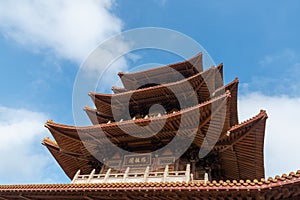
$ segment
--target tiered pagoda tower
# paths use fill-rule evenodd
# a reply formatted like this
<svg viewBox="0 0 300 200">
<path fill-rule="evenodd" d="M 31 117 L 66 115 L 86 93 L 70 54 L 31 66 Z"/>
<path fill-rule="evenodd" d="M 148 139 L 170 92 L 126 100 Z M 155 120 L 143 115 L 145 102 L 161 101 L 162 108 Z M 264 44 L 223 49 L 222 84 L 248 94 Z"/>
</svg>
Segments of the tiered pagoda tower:
<svg viewBox="0 0 300 200">
<path fill-rule="evenodd" d="M 268 115 L 263 111 L 243 124 L 238 124 L 237 107 L 238 78 L 223 86 L 223 65 L 215 66 L 203 71 L 202 62 L 202 54 L 200 53 L 189 60 L 171 65 L 134 73 L 118 73 L 125 88 L 112 87 L 114 94 L 89 93 L 97 109 L 86 107 L 85 109 L 94 126 L 80 127 L 63 125 L 48 121 L 46 125 L 56 141 L 45 139 L 43 143 L 50 151 L 67 175 L 72 179 L 79 169 L 81 174 L 90 174 L 95 168 L 95 173 L 106 174 L 109 168 L 100 162 L 104 160 L 112 166 L 110 172 L 120 173 L 125 172 L 128 167 L 130 171 L 137 172 L 145 171 L 147 166 L 151 172 L 164 171 L 167 164 L 170 171 L 184 171 L 188 165 L 195 181 L 204 179 L 206 173 L 209 180 L 244 179 L 264 178 L 263 152 L 265 123 Z M 157 158 L 152 152 L 166 146 L 178 133 L 178 129 L 183 112 L 190 113 L 185 115 L 188 121 L 184 133 L 188 134 L 195 133 L 194 139 L 188 149 L 176 160 L 178 149 L 164 149 Z M 198 158 L 198 154 L 210 126 L 218 138 L 216 145 L 212 148 L 211 152 L 203 158 Z M 136 131 L 136 126 L 147 126 L 150 122 L 159 124 L 161 120 L 165 120 L 165 124 L 161 130 L 152 137 L 141 137 L 146 133 Z M 191 94 L 187 94 L 186 84 L 191 85 L 197 97 L 197 101 L 192 102 L 182 108 L 178 101 L 178 97 L 188 101 Z M 110 142 L 129 153 L 122 156 L 120 152 L 111 152 Z M 150 113 L 150 109 L 155 103 L 163 106 L 164 112 L 155 110 Z M 99 133 L 100 128 L 110 140 L 107 145 Z M 128 108 L 125 103 L 128 103 L 130 115 L 127 119 L 124 113 Z M 196 131 L 192 126 L 199 121 Z M 196 116 L 192 112 L 199 111 L 200 115 Z M 142 158 L 144 162 L 133 162 Z M 101 156 L 101 160 L 97 159 L 95 155 Z M 130 155 L 130 151 L 138 154 Z M 214 112 L 211 110 L 214 103 Z M 173 94 L 175 89 L 178 94 Z M 213 123 L 212 118 L 216 118 Z"/>
<path fill-rule="evenodd" d="M 263 109 L 255 116 L 239 124 L 237 106 L 238 84 L 238 78 L 227 84 L 223 85 L 223 65 L 213 66 L 203 72 L 202 54 L 200 53 L 194 57 L 185 61 L 135 73 L 118 73 L 125 88 L 112 87 L 114 94 L 88 93 L 95 104 L 95 108 L 85 107 L 84 109 L 94 125 L 81 127 L 58 124 L 50 120 L 46 124 L 54 139 L 45 138 L 43 142 L 69 178 L 73 180 L 71 184 L 47 185 L 4 186 L 0 188 L 0 199 L 292 199 L 300 196 L 300 171 L 272 179 L 264 180 L 264 158 L 263 154 L 265 127 L 267 115 Z M 149 128 L 142 132 L 136 127 L 159 126 L 163 121 L 163 126 L 159 131 Z M 186 140 L 190 140 L 190 145 L 182 152 L 180 144 Z M 180 142 L 168 149 L 167 145 L 177 136 Z M 187 85 L 191 87 L 196 97 L 196 101 L 190 101 L 192 95 L 187 89 Z M 208 152 L 202 156 L 198 154 L 208 145 Z M 187 103 L 182 106 L 177 98 Z M 156 108 L 157 103 L 162 106 Z M 110 148 L 113 144 L 117 148 Z M 184 123 L 184 127 L 179 126 Z"/>
</svg>

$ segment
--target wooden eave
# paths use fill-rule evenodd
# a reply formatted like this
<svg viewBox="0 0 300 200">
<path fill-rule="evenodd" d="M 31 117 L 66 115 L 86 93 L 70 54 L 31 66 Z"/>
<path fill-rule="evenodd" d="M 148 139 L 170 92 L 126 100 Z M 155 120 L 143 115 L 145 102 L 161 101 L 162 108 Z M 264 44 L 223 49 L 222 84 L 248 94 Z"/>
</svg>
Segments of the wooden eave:
<svg viewBox="0 0 300 200">
<path fill-rule="evenodd" d="M 127 90 L 133 90 L 137 89 L 137 87 L 141 86 L 141 82 L 146 79 L 150 79 L 154 83 L 168 83 L 164 81 L 167 81 L 166 77 L 173 76 L 172 82 L 175 81 L 181 80 L 183 76 L 184 77 L 186 78 L 188 77 L 196 74 L 203 71 L 202 55 L 202 51 L 200 53 L 190 59 L 189 59 L 185 61 L 176 63 L 151 69 L 138 72 L 131 73 L 119 72 L 118 74 L 120 77 L 124 86 Z M 179 71 L 181 75 L 177 77 L 178 73 L 174 73 L 174 71 L 173 70 Z"/>
<path fill-rule="evenodd" d="M 58 163 L 68 177 L 71 179 L 73 178 L 75 174 L 78 170 L 79 169 L 84 173 L 89 174 L 93 169 L 92 165 L 91 167 L 91 162 L 97 162 L 97 160 L 91 156 L 90 157 L 84 156 L 80 154 L 75 154 L 71 152 L 67 152 L 61 149 L 60 148 L 55 141 L 50 140 L 49 138 L 45 138 L 42 143 L 49 151 Z"/>
<path fill-rule="evenodd" d="M 105 116 L 100 114 L 96 109 L 88 107 L 87 105 L 84 109 L 84 110 L 88 116 L 93 125 L 101 124 L 103 123 L 107 123 L 109 120 L 113 121 L 113 118 L 110 116 Z"/>
<path fill-rule="evenodd" d="M 90 120 L 92 123 L 92 124 L 96 125 L 95 124 L 103 123 L 107 122 L 107 119 L 104 118 L 103 120 L 102 118 L 98 116 L 97 110 L 89 107 L 87 106 L 85 106 L 84 110 L 88 116 Z"/>
<path fill-rule="evenodd" d="M 239 82 L 238 78 L 235 78 L 233 81 L 222 87 L 218 88 L 215 92 L 214 96 L 218 96 L 225 92 L 224 91 L 230 91 L 231 97 L 231 102 L 229 106 L 230 108 L 230 126 L 235 126 L 233 125 L 239 124 L 238 117 L 238 111 L 237 107 L 238 101 L 238 86 Z"/>
<path fill-rule="evenodd" d="M 162 105 L 175 104 L 179 96 L 181 99 L 189 98 L 189 96 L 194 94 L 187 94 L 186 87 L 193 87 L 192 93 L 196 92 L 199 99 L 198 100 L 200 103 L 207 100 L 211 97 L 209 93 L 213 93 L 217 88 L 215 87 L 223 84 L 223 79 L 219 77 L 217 81 L 214 77 L 218 77 L 218 75 L 222 69 L 222 65 L 221 65 L 217 67 L 212 67 L 204 72 L 195 75 L 186 79 L 179 81 L 147 88 L 139 89 L 135 91 L 129 91 L 121 93 L 115 94 L 111 94 L 89 93 L 96 106 L 98 112 L 105 116 L 109 116 L 112 118 L 112 107 L 113 105 L 116 116 L 120 116 L 123 111 L 125 103 L 128 103 L 128 99 L 131 99 L 130 105 L 134 111 L 141 114 L 141 109 L 145 109 L 148 105 L 157 104 L 157 103 Z M 176 94 L 172 93 L 171 90 L 176 91 Z M 209 87 L 212 91 L 207 90 Z"/>
<path fill-rule="evenodd" d="M 220 138 L 214 148 L 214 151 L 218 152 L 221 158 L 222 167 L 226 179 L 258 179 L 264 177 L 264 150 L 263 152 L 264 145 L 265 123 L 266 123 L 267 115 L 265 111 L 261 111 L 258 115 L 240 124 L 234 126 L 227 131 L 226 135 Z"/>
<path fill-rule="evenodd" d="M 115 94 L 120 93 L 128 91 L 124 88 L 114 86 L 111 88 L 112 90 Z"/>
</svg>

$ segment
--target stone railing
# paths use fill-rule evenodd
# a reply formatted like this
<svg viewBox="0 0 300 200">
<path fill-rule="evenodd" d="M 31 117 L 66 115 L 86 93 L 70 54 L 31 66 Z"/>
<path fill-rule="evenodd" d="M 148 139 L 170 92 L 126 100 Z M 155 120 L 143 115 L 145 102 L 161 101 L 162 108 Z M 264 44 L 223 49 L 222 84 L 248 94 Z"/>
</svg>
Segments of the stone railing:
<svg viewBox="0 0 300 200">
<path fill-rule="evenodd" d="M 193 176 L 190 172 L 190 164 L 187 164 L 186 169 L 185 171 L 169 171 L 168 165 L 166 166 L 164 171 L 162 172 L 150 172 L 149 167 L 146 168 L 144 172 L 130 172 L 130 168 L 128 167 L 124 173 L 111 173 L 111 169 L 107 169 L 109 170 L 104 174 L 95 174 L 95 170 L 93 170 L 90 174 L 86 175 L 80 175 L 80 170 L 78 170 L 74 177 L 72 181 L 72 183 L 76 184 L 79 183 L 111 183 L 134 182 L 186 182 L 193 181 Z M 203 180 L 206 181 L 208 180 Z"/>
</svg>

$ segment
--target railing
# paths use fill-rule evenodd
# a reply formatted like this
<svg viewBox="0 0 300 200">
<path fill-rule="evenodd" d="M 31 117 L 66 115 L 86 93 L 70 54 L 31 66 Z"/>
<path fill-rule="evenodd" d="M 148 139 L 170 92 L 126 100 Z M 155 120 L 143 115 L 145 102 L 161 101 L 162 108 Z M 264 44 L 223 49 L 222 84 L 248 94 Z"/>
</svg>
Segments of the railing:
<svg viewBox="0 0 300 200">
<path fill-rule="evenodd" d="M 186 182 L 193 181 L 193 174 L 190 173 L 190 164 L 187 164 L 185 171 L 169 171 L 168 164 L 163 172 L 151 172 L 147 166 L 144 172 L 130 172 L 129 166 L 124 173 L 111 173 L 111 168 L 104 174 L 95 174 L 95 169 L 88 175 L 80 175 L 80 170 L 78 170 L 73 179 L 72 183 L 110 183 L 133 182 Z M 206 172 L 204 177 L 206 177 L 202 181 L 206 182 L 209 178 Z"/>
</svg>

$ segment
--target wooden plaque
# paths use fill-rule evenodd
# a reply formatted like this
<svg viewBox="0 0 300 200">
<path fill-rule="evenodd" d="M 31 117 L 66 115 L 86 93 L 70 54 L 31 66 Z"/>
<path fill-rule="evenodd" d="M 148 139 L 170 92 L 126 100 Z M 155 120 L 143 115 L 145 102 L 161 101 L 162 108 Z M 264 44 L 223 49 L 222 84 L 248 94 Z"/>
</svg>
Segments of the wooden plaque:
<svg viewBox="0 0 300 200">
<path fill-rule="evenodd" d="M 124 158 L 124 164 L 122 165 L 127 166 L 137 167 L 142 166 L 147 166 L 151 165 L 151 154 L 149 153 L 145 154 L 141 154 L 131 155 L 125 155 Z"/>
</svg>

